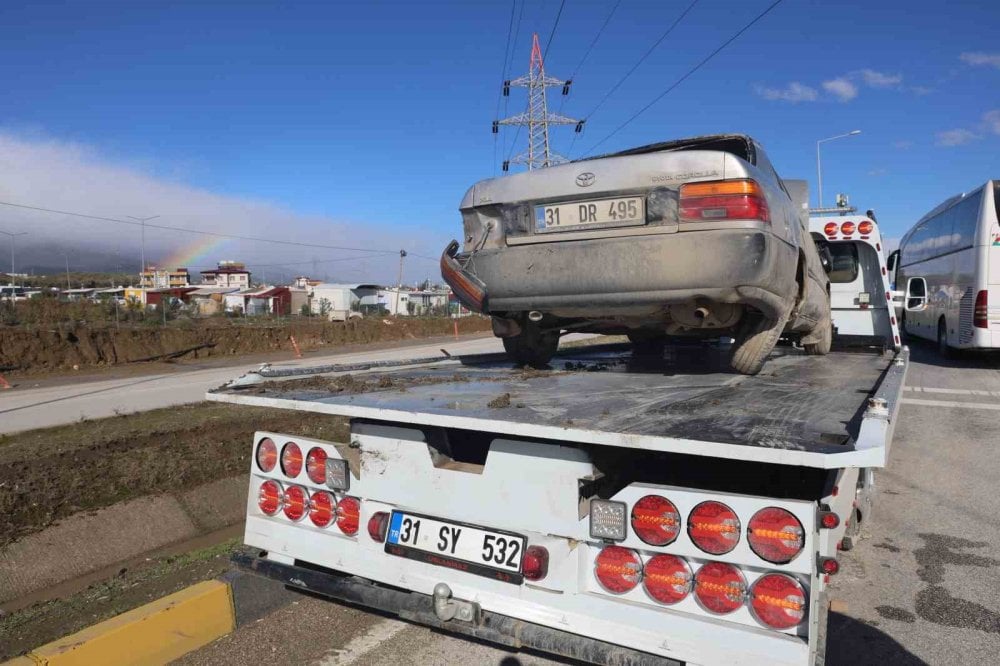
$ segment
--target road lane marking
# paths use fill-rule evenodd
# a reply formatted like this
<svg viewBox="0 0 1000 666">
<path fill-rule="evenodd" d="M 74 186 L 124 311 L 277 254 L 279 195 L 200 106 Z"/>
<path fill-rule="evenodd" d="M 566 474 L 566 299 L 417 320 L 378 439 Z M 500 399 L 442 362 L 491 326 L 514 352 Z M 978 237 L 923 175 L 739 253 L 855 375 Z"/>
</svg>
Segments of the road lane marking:
<svg viewBox="0 0 1000 666">
<path fill-rule="evenodd" d="M 905 386 L 904 390 L 913 392 L 926 393 L 931 393 L 955 395 L 968 395 L 992 397 L 1000 397 L 1000 391 L 991 391 L 964 389 L 940 388 L 916 386 Z"/>
<path fill-rule="evenodd" d="M 342 648 L 335 650 L 323 657 L 320 661 L 316 662 L 317 666 L 348 666 L 357 662 L 369 652 L 377 648 L 411 625 L 400 621 L 386 619 L 376 624 L 365 633 L 351 640 Z"/>
<path fill-rule="evenodd" d="M 949 407 L 967 409 L 1000 410 L 1000 404 L 990 403 L 970 403 L 953 401 L 931 400 L 908 398 L 904 398 L 901 403 L 915 405 L 937 407 Z"/>
</svg>

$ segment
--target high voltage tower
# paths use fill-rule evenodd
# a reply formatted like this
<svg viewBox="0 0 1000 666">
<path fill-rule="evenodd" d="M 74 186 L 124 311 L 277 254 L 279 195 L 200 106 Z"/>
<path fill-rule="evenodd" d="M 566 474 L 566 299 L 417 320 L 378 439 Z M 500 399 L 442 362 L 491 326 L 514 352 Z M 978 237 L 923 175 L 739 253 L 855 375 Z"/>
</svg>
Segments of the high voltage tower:
<svg viewBox="0 0 1000 666">
<path fill-rule="evenodd" d="M 545 74 L 542 52 L 536 32 L 533 41 L 528 75 L 503 82 L 503 96 L 509 96 L 511 87 L 528 87 L 528 109 L 523 113 L 494 121 L 492 127 L 493 134 L 498 133 L 500 126 L 526 126 L 528 130 L 528 147 L 526 151 L 503 163 L 503 171 L 508 171 L 510 164 L 525 164 L 528 170 L 544 167 L 569 161 L 550 149 L 549 132 L 549 125 L 576 125 L 576 133 L 581 132 L 585 121 L 572 118 L 548 111 L 546 95 L 546 87 L 562 87 L 562 95 L 568 95 L 572 81 L 556 79 Z"/>
</svg>

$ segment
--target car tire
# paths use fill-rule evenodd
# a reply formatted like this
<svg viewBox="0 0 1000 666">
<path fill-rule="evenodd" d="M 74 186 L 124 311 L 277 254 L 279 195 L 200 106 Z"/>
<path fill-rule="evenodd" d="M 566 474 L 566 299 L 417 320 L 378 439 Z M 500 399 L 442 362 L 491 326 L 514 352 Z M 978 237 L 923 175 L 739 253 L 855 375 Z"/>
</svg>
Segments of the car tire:
<svg viewBox="0 0 1000 666">
<path fill-rule="evenodd" d="M 954 357 L 954 350 L 947 344 L 947 329 L 945 319 L 941 318 L 938 323 L 937 334 L 937 343 L 938 351 L 941 357 L 946 359 L 950 359 Z"/>
<path fill-rule="evenodd" d="M 543 331 L 536 323 L 525 321 L 521 327 L 521 331 L 518 335 L 502 338 L 504 348 L 509 358 L 518 365 L 536 368 L 545 368 L 558 349 L 560 335 L 558 330 Z"/>
<path fill-rule="evenodd" d="M 805 351 L 808 355 L 825 355 L 829 353 L 832 347 L 832 340 L 833 336 L 832 323 L 831 319 L 827 319 L 820 324 L 822 332 L 822 337 L 819 342 L 806 344 L 802 345 Z"/>
<path fill-rule="evenodd" d="M 744 316 L 733 344 L 730 364 L 733 369 L 745 375 L 754 375 L 760 372 L 767 358 L 774 349 L 790 315 L 790 311 L 786 310 L 776 319 L 769 318 L 758 313 L 747 312 Z"/>
</svg>

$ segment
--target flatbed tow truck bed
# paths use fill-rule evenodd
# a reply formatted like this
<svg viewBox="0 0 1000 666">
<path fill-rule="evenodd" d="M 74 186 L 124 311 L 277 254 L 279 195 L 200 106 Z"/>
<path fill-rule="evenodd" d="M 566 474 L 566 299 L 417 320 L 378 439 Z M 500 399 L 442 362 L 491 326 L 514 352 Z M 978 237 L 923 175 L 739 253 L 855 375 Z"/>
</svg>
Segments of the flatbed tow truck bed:
<svg viewBox="0 0 1000 666">
<path fill-rule="evenodd" d="M 375 380 L 325 384 L 317 375 L 304 379 L 297 374 L 275 381 L 282 371 L 264 371 L 250 383 L 226 387 L 208 395 L 210 400 L 291 409 L 381 421 L 453 428 L 591 444 L 830 469 L 849 466 L 878 467 L 885 465 L 892 418 L 898 409 L 908 351 L 879 353 L 835 352 L 823 357 L 809 356 L 792 347 L 779 347 L 758 376 L 744 376 L 728 370 L 727 350 L 714 346 L 672 346 L 662 360 L 632 358 L 627 344 L 563 349 L 547 370 L 516 369 L 502 354 L 459 358 L 442 357 L 440 362 L 418 367 L 367 370 Z M 338 366 L 325 366 L 326 375 L 345 374 Z"/>
</svg>

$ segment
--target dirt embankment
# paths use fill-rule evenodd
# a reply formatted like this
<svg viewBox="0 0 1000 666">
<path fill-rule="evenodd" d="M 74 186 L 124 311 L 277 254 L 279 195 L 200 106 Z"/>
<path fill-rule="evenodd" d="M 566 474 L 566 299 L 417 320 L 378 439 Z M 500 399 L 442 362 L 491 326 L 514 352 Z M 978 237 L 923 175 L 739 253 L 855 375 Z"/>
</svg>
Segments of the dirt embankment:
<svg viewBox="0 0 1000 666">
<path fill-rule="evenodd" d="M 460 334 L 487 331 L 490 327 L 489 319 L 480 317 L 467 317 L 457 320 L 442 318 L 398 318 L 385 320 L 372 318 L 344 323 L 306 320 L 263 324 L 235 322 L 172 322 L 168 327 L 137 326 L 117 328 L 99 328 L 80 325 L 67 328 L 29 329 L 18 327 L 0 327 L 0 370 L 14 371 L 20 374 L 131 363 L 189 350 L 185 358 L 232 356 L 280 350 L 292 351 L 292 336 L 301 349 L 404 340 L 453 334 L 456 322 Z"/>
</svg>

